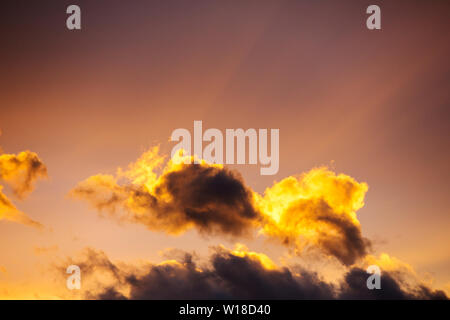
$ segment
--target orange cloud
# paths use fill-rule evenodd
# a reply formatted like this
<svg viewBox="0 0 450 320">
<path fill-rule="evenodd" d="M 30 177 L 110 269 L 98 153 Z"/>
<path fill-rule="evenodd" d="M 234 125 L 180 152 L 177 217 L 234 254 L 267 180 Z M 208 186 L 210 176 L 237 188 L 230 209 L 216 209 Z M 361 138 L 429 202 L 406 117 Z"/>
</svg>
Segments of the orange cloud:
<svg viewBox="0 0 450 320">
<path fill-rule="evenodd" d="M 217 165 L 210 165 L 204 162 L 197 164 L 186 164 L 176 159 L 168 161 L 159 176 L 154 170 L 162 165 L 164 158 L 158 155 L 158 148 L 154 148 L 145 154 L 136 162 L 130 165 L 127 171 L 119 170 L 116 176 L 100 174 L 90 177 L 76 186 L 70 193 L 73 197 L 86 200 L 94 207 L 101 212 L 105 212 L 115 218 L 143 224 L 151 230 L 163 231 L 169 234 L 179 234 L 193 228 L 208 234 L 243 235 L 249 232 L 258 222 L 259 215 L 254 206 L 253 192 L 245 186 L 239 174 Z M 122 179 L 128 180 L 125 184 L 118 183 Z"/>
<path fill-rule="evenodd" d="M 235 236 L 260 228 L 262 234 L 278 240 L 299 254 L 308 244 L 320 248 L 325 253 L 335 257 L 345 264 L 350 265 L 367 253 L 369 241 L 362 237 L 360 225 L 355 213 L 364 205 L 364 196 L 368 189 L 367 184 L 357 182 L 352 178 L 343 174 L 337 175 L 326 168 L 317 168 L 298 177 L 289 177 L 267 189 L 263 197 L 246 186 L 238 173 L 229 170 L 220 165 L 213 165 L 201 160 L 199 164 L 185 164 L 181 152 L 164 166 L 164 157 L 159 155 L 157 147 L 145 153 L 125 171 L 120 169 L 116 176 L 99 174 L 91 177 L 80 183 L 70 192 L 73 197 L 86 200 L 98 210 L 116 218 L 144 224 L 150 229 L 162 231 L 172 234 L 179 234 L 191 228 L 197 228 L 200 232 L 228 234 Z M 163 171 L 159 176 L 156 172 L 157 168 Z M 125 184 L 119 183 L 121 179 L 128 180 Z"/>
<path fill-rule="evenodd" d="M 2 192 L 2 186 L 0 186 L 0 220 L 4 219 L 15 222 L 34 227 L 40 228 L 44 227 L 40 223 L 35 221 L 30 218 L 24 213 L 18 210 L 11 202 Z"/>
<path fill-rule="evenodd" d="M 238 257 L 242 257 L 242 258 L 246 257 L 251 260 L 256 261 L 261 264 L 264 268 L 270 270 L 274 270 L 278 268 L 276 264 L 266 255 L 262 253 L 252 252 L 254 251 L 249 251 L 247 247 L 242 244 L 238 243 L 235 245 L 235 249 L 230 251 L 231 254 Z M 223 246 L 218 247 L 224 250 L 228 250 Z"/>
<path fill-rule="evenodd" d="M 47 177 L 47 168 L 37 155 L 37 154 L 29 151 L 19 152 L 19 155 L 9 154 L 0 154 L 0 180 L 10 186 L 14 194 L 20 199 L 22 199 L 28 195 L 34 188 L 34 183 L 38 178 Z M 24 213 L 17 209 L 14 205 L 6 196 L 2 191 L 3 187 L 0 185 L 0 220 L 3 219 L 35 227 L 42 228 L 41 224 L 31 219 Z"/>
<path fill-rule="evenodd" d="M 239 174 L 220 165 L 210 164 L 201 159 L 198 164 L 186 164 L 181 151 L 164 165 L 166 157 L 158 155 L 158 148 L 155 147 L 141 156 L 135 163 L 130 164 L 127 170 L 118 169 L 116 176 L 100 174 L 92 176 L 77 185 L 70 193 L 73 197 L 86 200 L 100 212 L 121 220 L 125 220 L 143 224 L 151 230 L 163 231 L 170 234 L 180 234 L 194 227 L 202 233 L 238 236 L 257 231 L 284 244 L 299 255 L 305 247 L 314 247 L 348 265 L 365 256 L 370 245 L 369 241 L 362 237 L 360 225 L 355 212 L 364 205 L 364 197 L 369 187 L 364 183 L 359 183 L 352 178 L 343 174 L 338 175 L 324 167 L 314 169 L 298 177 L 289 177 L 267 189 L 263 197 L 245 185 Z"/>
<path fill-rule="evenodd" d="M 18 155 L 10 154 L 4 154 L 0 155 L 0 179 L 6 182 L 12 189 L 16 196 L 20 198 L 24 197 L 33 190 L 35 181 L 39 178 L 43 178 L 47 176 L 47 168 L 39 158 L 36 153 L 28 151 L 22 151 Z"/>
</svg>

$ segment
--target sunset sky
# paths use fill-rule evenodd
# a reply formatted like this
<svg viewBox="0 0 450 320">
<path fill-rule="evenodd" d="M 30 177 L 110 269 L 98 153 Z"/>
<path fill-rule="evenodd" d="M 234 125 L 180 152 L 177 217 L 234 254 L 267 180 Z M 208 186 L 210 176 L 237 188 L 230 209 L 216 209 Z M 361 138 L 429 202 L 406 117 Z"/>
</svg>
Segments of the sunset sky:
<svg viewBox="0 0 450 320">
<path fill-rule="evenodd" d="M 450 40 L 450 3 L 446 1 L 144 1 L 8 1 L 1 8 L 0 93 L 0 157 L 29 150 L 27 161 L 37 155 L 42 167 L 27 190 L 21 193 L 14 186 L 24 187 L 21 180 L 8 180 L 0 165 L 0 192 L 31 221 L 0 218 L 0 298 L 72 298 L 75 294 L 65 289 L 65 278 L 56 271 L 68 261 L 76 261 L 89 248 L 103 252 L 113 261 L 133 265 L 163 262 L 173 251 L 194 252 L 201 259 L 207 258 L 213 246 L 235 250 L 235 256 L 251 256 L 250 252 L 265 254 L 277 266 L 298 265 L 320 272 L 330 283 L 350 267 L 341 257 L 323 252 L 297 252 L 277 241 L 282 230 L 274 231 L 270 223 L 261 226 L 266 232 L 255 229 L 253 235 L 202 232 L 195 223 L 176 236 L 163 230 L 150 230 L 148 224 L 113 218 L 73 195 L 75 188 L 90 177 L 102 174 L 115 176 L 119 167 L 125 170 L 146 152 L 159 144 L 159 154 L 169 156 L 174 143 L 169 141 L 172 131 L 178 128 L 193 130 L 194 120 L 202 120 L 204 129 L 251 128 L 280 129 L 280 166 L 277 175 L 262 176 L 256 165 L 234 165 L 226 167 L 239 173 L 250 194 L 264 195 L 264 191 L 287 177 L 310 173 L 313 168 L 321 168 L 324 181 L 335 181 L 337 173 L 359 190 L 367 183 L 367 194 L 362 191 L 364 206 L 345 211 L 349 218 L 356 211 L 357 221 L 349 219 L 372 245 L 354 259 L 381 259 L 384 252 L 398 265 L 405 265 L 429 287 L 450 293 L 450 149 Z M 382 30 L 366 29 L 366 7 L 375 2 L 382 8 Z M 82 14 L 82 30 L 69 31 L 65 26 L 68 4 L 79 4 Z M 338 197 L 334 188 L 320 190 L 320 198 Z M 268 200 L 260 200 L 255 209 L 266 208 Z M 236 242 L 248 248 L 241 252 Z"/>
</svg>

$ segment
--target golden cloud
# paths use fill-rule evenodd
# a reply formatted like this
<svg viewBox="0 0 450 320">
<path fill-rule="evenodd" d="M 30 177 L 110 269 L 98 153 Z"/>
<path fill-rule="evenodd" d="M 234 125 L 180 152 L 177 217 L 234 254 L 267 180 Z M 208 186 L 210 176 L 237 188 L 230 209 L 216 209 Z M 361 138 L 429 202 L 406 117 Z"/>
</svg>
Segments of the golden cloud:
<svg viewBox="0 0 450 320">
<path fill-rule="evenodd" d="M 369 241 L 362 237 L 360 225 L 355 212 L 364 205 L 364 197 L 369 187 L 364 183 L 359 183 L 349 176 L 342 174 L 338 175 L 324 167 L 314 169 L 297 177 L 288 177 L 268 188 L 262 196 L 246 186 L 239 173 L 215 164 L 209 164 L 202 160 L 195 164 L 187 164 L 181 150 L 173 159 L 165 162 L 165 156 L 160 156 L 157 146 L 142 155 L 135 163 L 130 164 L 127 170 L 118 169 L 116 175 L 94 175 L 79 183 L 70 193 L 73 197 L 85 200 L 101 213 L 105 213 L 114 218 L 142 224 L 151 230 L 161 231 L 171 234 L 179 234 L 193 228 L 204 234 L 219 234 L 237 237 L 258 231 L 268 237 L 276 240 L 300 254 L 305 247 L 314 247 L 348 265 L 365 256 L 370 245 Z"/>
<path fill-rule="evenodd" d="M 43 162 L 40 160 L 36 153 L 28 151 L 23 151 L 16 155 L 14 154 L 0 154 L 0 180 L 10 186 L 14 194 L 20 199 L 22 199 L 28 195 L 34 188 L 34 182 L 39 178 L 47 177 L 47 169 Z M 32 227 L 42 228 L 41 224 L 31 219 L 24 213 L 17 209 L 2 191 L 4 187 L 0 186 L 0 220 L 3 219 L 24 224 Z"/>
<path fill-rule="evenodd" d="M 362 237 L 360 225 L 355 212 L 364 206 L 364 195 L 368 189 L 367 183 L 359 183 L 349 176 L 342 174 L 337 175 L 325 167 L 313 169 L 297 177 L 288 177 L 266 189 L 263 197 L 258 197 L 258 209 L 264 214 L 263 234 L 277 239 L 282 243 L 300 253 L 308 245 L 318 246 L 325 252 L 337 258 L 346 265 L 351 265 L 359 258 L 365 256 L 370 245 L 369 241 Z"/>
<path fill-rule="evenodd" d="M 24 197 L 33 190 L 35 181 L 39 178 L 43 178 L 47 176 L 47 169 L 36 153 L 28 151 L 23 151 L 16 155 L 14 154 L 4 154 L 0 155 L 0 179 L 7 183 L 12 189 L 16 196 L 20 198 Z"/>
<path fill-rule="evenodd" d="M 2 192 L 2 186 L 0 186 L 0 220 L 4 219 L 7 220 L 38 228 L 42 228 L 43 227 L 40 223 L 35 221 L 30 218 L 24 213 L 17 209 L 12 203 Z"/>
<path fill-rule="evenodd" d="M 116 176 L 100 174 L 90 177 L 76 186 L 70 193 L 73 197 L 86 200 L 96 209 L 120 220 L 125 220 L 143 224 L 151 230 L 163 231 L 169 234 L 179 234 L 194 228 L 205 234 L 223 234 L 236 236 L 248 233 L 258 222 L 259 215 L 255 209 L 253 196 L 253 192 L 245 186 L 239 174 L 217 165 L 210 165 L 204 162 L 197 164 L 185 164 L 174 159 L 168 162 L 160 175 L 155 174 L 155 169 L 162 164 L 164 157 L 158 156 L 158 148 L 154 148 L 142 156 L 137 162 L 130 165 L 127 171 L 119 170 Z M 128 181 L 124 184 L 119 184 L 119 180 L 124 178 Z"/>
</svg>

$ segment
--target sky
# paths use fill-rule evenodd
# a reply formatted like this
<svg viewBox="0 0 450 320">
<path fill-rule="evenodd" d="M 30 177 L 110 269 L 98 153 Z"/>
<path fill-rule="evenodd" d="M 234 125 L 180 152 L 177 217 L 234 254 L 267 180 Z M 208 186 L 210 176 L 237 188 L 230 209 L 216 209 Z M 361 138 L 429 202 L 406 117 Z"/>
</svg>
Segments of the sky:
<svg viewBox="0 0 450 320">
<path fill-rule="evenodd" d="M 0 298 L 107 298 L 106 292 L 69 292 L 59 270 L 71 260 L 86 265 L 86 257 L 99 256 L 98 261 L 114 261 L 127 275 L 165 267 L 164 261 L 185 251 L 202 261 L 213 253 L 211 263 L 201 267 L 213 275 L 220 273 L 220 266 L 239 258 L 262 264 L 262 278 L 284 266 L 293 273 L 296 267 L 320 272 L 324 283 L 338 282 L 346 274 L 353 277 L 368 261 L 376 261 L 390 272 L 389 266 L 404 269 L 429 287 L 450 293 L 450 235 L 449 160 L 450 80 L 449 3 L 445 1 L 380 1 L 382 30 L 367 30 L 366 25 L 368 1 L 88 1 L 76 0 L 82 11 L 82 30 L 66 29 L 66 8 L 74 1 L 7 1 L 1 10 L 0 91 L 0 192 L 4 213 L 0 211 Z M 139 169 L 152 167 L 147 162 L 169 154 L 175 143 L 169 141 L 172 131 L 180 127 L 193 131 L 194 120 L 201 120 L 205 129 L 253 128 L 280 129 L 278 174 L 261 176 L 258 165 L 232 165 L 218 168 L 204 164 L 197 170 L 164 164 L 154 169 L 159 178 L 144 175 Z M 295 176 L 294 199 L 264 197 L 266 188 L 288 188 L 280 182 Z M 120 277 L 115 295 L 139 298 L 155 297 L 155 293 L 141 292 Z M 112 208 L 95 198 L 100 192 L 114 192 L 120 201 Z M 198 196 L 208 206 L 195 209 L 214 218 L 193 218 L 188 214 Z M 193 263 L 185 257 L 182 262 L 168 264 L 172 272 L 184 275 Z M 170 203 L 147 206 L 136 196 L 142 191 L 157 202 L 173 196 Z M 215 285 L 201 297 L 235 297 Z M 220 179 L 220 194 L 213 194 L 201 177 Z M 314 215 L 328 213 L 344 224 L 329 226 Z M 293 205 L 279 210 L 283 218 L 277 219 L 271 209 L 281 202 Z M 308 292 L 301 276 L 296 280 L 306 297 L 319 297 Z M 353 297 L 345 287 L 341 283 L 340 297 Z M 350 251 L 336 252 L 335 241 Z M 159 145 L 159 155 L 147 153 Z M 290 220 L 300 227 L 294 230 L 289 225 Z M 356 239 L 347 238 L 347 231 L 353 232 Z M 352 190 L 341 194 L 340 186 Z M 149 156 L 139 163 L 142 154 Z"/>
</svg>

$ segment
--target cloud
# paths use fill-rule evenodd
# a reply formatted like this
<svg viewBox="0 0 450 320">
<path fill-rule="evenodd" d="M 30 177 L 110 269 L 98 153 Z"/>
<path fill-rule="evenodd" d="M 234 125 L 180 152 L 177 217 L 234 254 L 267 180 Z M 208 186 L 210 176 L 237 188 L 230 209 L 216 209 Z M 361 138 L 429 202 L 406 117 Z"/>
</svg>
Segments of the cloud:
<svg viewBox="0 0 450 320">
<path fill-rule="evenodd" d="M 264 254 L 252 252 L 241 246 L 234 250 L 230 250 L 221 246 L 214 249 L 207 265 L 200 266 L 188 252 L 181 261 L 169 260 L 159 264 L 148 264 L 142 267 L 122 266 L 109 260 L 103 252 L 88 249 L 83 259 L 69 262 L 80 265 L 83 275 L 87 273 L 90 279 L 95 279 L 95 284 L 88 285 L 84 279 L 84 298 L 93 299 L 351 299 L 447 299 L 446 295 L 441 291 L 435 291 L 421 284 L 408 288 L 403 287 L 401 281 L 389 272 L 382 272 L 382 290 L 370 290 L 366 287 L 367 273 L 358 267 L 351 267 L 339 284 L 326 283 L 318 274 L 299 267 L 278 267 Z M 109 274 L 114 280 L 105 285 L 98 282 L 101 275 Z"/>
<path fill-rule="evenodd" d="M 333 256 L 346 265 L 350 265 L 367 254 L 371 243 L 362 236 L 359 222 L 355 214 L 364 204 L 364 197 L 368 187 L 366 183 L 359 183 L 350 177 L 342 174 L 338 175 L 324 167 L 314 169 L 297 177 L 289 177 L 275 184 L 261 195 L 248 188 L 239 174 L 220 165 L 209 164 L 201 160 L 196 164 L 186 164 L 181 153 L 165 164 L 165 157 L 158 155 L 158 148 L 154 148 L 144 154 L 126 170 L 118 169 L 117 175 L 94 175 L 79 183 L 70 193 L 74 198 L 85 200 L 101 213 L 117 219 L 143 224 L 151 230 L 161 231 L 171 234 L 180 234 L 195 227 L 202 234 L 218 234 L 236 237 L 251 234 L 256 231 L 285 245 L 300 255 L 305 248 L 317 248 L 327 255 Z"/>
<path fill-rule="evenodd" d="M 381 290 L 368 290 L 366 286 L 366 282 L 368 275 L 365 270 L 358 268 L 352 268 L 345 276 L 340 294 L 338 295 L 338 299 L 385 299 L 383 300 L 393 299 L 397 300 L 402 299 L 433 299 L 449 299 L 444 292 L 440 290 L 434 290 L 423 284 L 418 283 L 411 287 L 405 287 L 401 279 L 395 277 L 395 273 L 387 272 L 382 272 L 381 281 Z"/>
<path fill-rule="evenodd" d="M 262 233 L 276 239 L 300 254 L 309 244 L 318 247 L 328 254 L 335 257 L 345 265 L 351 265 L 361 258 L 365 256 L 370 248 L 370 241 L 362 236 L 361 228 L 355 212 L 364 206 L 364 197 L 369 187 L 364 183 L 359 183 L 349 176 L 342 174 L 337 175 L 325 167 L 319 167 L 296 177 L 288 177 L 266 189 L 263 197 L 259 197 L 258 206 L 265 218 Z"/>
<path fill-rule="evenodd" d="M 87 272 L 89 279 L 95 279 L 95 284 L 87 284 L 83 279 L 84 294 L 83 298 L 94 299 L 249 299 L 267 299 L 332 298 L 331 286 L 320 282 L 316 274 L 304 273 L 302 277 L 294 275 L 289 269 L 274 267 L 273 261 L 267 266 L 268 258 L 262 254 L 242 251 L 242 247 L 238 250 L 231 251 L 219 246 L 211 256 L 208 266 L 200 267 L 193 259 L 192 254 L 186 253 L 181 261 L 170 260 L 157 264 L 149 264 L 140 269 L 128 267 L 128 271 L 107 259 L 104 253 L 89 249 L 82 260 L 66 262 L 79 265 L 84 276 Z M 102 285 L 96 280 L 106 275 L 112 276 L 116 280 Z M 99 257 L 93 257 L 96 252 Z"/>
<path fill-rule="evenodd" d="M 39 228 L 44 227 L 40 223 L 35 221 L 30 218 L 24 213 L 18 210 L 6 196 L 2 192 L 2 186 L 0 186 L 0 220 L 4 219 L 15 222 L 34 227 Z"/>
<path fill-rule="evenodd" d="M 34 189 L 34 182 L 39 178 L 43 178 L 47 176 L 47 169 L 43 162 L 41 161 L 36 153 L 28 151 L 22 151 L 18 155 L 12 154 L 4 154 L 0 155 L 0 179 L 7 183 L 12 189 L 15 195 L 20 198 L 23 198 Z"/>
<path fill-rule="evenodd" d="M 29 151 L 19 152 L 19 155 L 9 154 L 0 154 L 0 180 L 10 186 L 14 194 L 20 199 L 25 198 L 34 188 L 34 183 L 38 178 L 47 177 L 47 168 L 35 153 Z M 3 187 L 0 185 L 0 220 L 3 219 L 39 228 L 43 227 L 41 224 L 31 219 L 24 213 L 17 209 L 14 205 L 6 196 L 2 191 Z"/>
<path fill-rule="evenodd" d="M 154 149 L 144 154 L 136 163 L 130 165 L 129 170 L 124 172 L 120 170 L 117 176 L 107 175 L 95 175 L 78 184 L 71 192 L 72 197 L 86 200 L 98 210 L 120 220 L 125 220 L 143 224 L 151 230 L 163 231 L 169 234 L 179 234 L 193 228 L 204 234 L 218 234 L 235 236 L 248 234 L 258 223 L 259 215 L 253 203 L 253 192 L 245 186 L 239 174 L 217 165 L 209 165 L 203 162 L 191 165 L 169 161 L 162 174 L 158 176 L 154 172 L 155 167 L 160 164 L 162 158 L 158 156 L 158 150 Z M 118 180 L 122 177 L 128 178 L 128 184 L 119 184 Z"/>
</svg>

